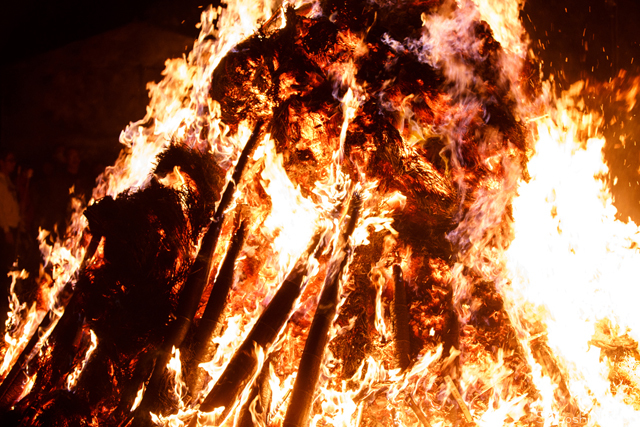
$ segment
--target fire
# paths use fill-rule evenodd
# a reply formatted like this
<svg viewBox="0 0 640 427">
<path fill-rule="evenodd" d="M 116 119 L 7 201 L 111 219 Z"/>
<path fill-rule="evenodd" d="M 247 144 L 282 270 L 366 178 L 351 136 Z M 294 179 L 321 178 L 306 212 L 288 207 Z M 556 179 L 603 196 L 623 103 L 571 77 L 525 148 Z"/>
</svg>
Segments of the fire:
<svg viewBox="0 0 640 427">
<path fill-rule="evenodd" d="M 634 222 L 619 222 L 608 190 L 599 115 L 585 107 L 582 82 L 556 98 L 549 82 L 532 90 L 525 71 L 533 62 L 519 18 L 520 1 L 474 0 L 420 2 L 296 2 L 277 5 L 241 0 L 202 13 L 201 33 L 188 57 L 167 61 L 162 82 L 149 84 L 150 103 L 145 117 L 123 130 L 121 156 L 101 177 L 86 217 L 78 210 L 64 240 L 50 246 L 42 239 L 48 275 L 43 274 L 41 301 L 30 308 L 14 299 L 0 371 L 3 397 L 25 424 L 62 415 L 59 398 L 87 406 L 86 423 L 126 425 L 405 426 L 619 426 L 639 424 L 640 412 L 640 321 L 629 293 L 633 289 L 640 234 Z M 153 252 L 152 261 L 135 252 L 121 260 L 111 247 L 115 240 Z M 118 229 L 128 222 L 151 228 L 140 242 L 131 242 Z M 616 99 L 634 108 L 640 79 L 630 90 L 616 92 Z M 150 326 L 132 312 L 138 310 L 161 319 Z M 61 353 L 66 348 L 79 352 L 70 367 Z M 137 292 L 159 305 L 148 309 L 149 301 L 129 299 Z M 131 316 L 144 326 L 122 324 L 121 316 Z M 110 329 L 131 331 L 131 337 L 110 335 Z M 92 378 L 107 379 L 95 393 Z M 193 288 L 197 275 L 204 276 L 201 288 Z M 397 26 L 395 13 L 408 21 Z M 49 362 L 57 368 L 37 371 Z"/>
<path fill-rule="evenodd" d="M 639 326 L 637 312 L 630 303 L 629 292 L 633 285 L 638 256 L 637 247 L 640 229 L 631 221 L 624 223 L 615 219 L 616 211 L 607 187 L 607 168 L 603 161 L 602 150 L 605 141 L 596 133 L 589 133 L 600 124 L 597 115 L 581 111 L 581 84 L 577 83 L 556 102 L 556 108 L 550 116 L 536 123 L 537 142 L 534 155 L 529 159 L 530 182 L 520 184 L 518 198 L 514 200 L 514 239 L 506 254 L 513 281 L 505 287 L 512 300 L 510 314 L 522 327 L 522 335 L 530 335 L 541 326 L 546 340 L 560 366 L 570 391 L 590 425 L 634 425 L 638 421 L 636 393 L 632 381 L 618 387 L 611 382 L 623 365 L 638 363 L 630 349 L 637 347 Z M 615 342 L 623 337 L 630 341 L 626 347 Z"/>
</svg>

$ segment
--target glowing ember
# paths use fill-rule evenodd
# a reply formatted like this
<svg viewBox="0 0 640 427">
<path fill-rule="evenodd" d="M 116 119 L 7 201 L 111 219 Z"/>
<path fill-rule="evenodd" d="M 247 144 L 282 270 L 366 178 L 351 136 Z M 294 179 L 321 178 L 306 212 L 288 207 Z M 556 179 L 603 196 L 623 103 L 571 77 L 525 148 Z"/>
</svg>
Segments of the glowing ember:
<svg viewBox="0 0 640 427">
<path fill-rule="evenodd" d="M 640 259 L 640 231 L 633 222 L 620 223 L 607 190 L 600 117 L 585 107 L 580 82 L 556 99 L 551 84 L 527 80 L 534 68 L 520 21 L 518 1 L 326 1 L 272 5 L 242 0 L 202 14 L 201 34 L 188 57 L 167 61 L 163 82 L 148 85 L 151 99 L 146 116 L 121 133 L 124 148 L 116 164 L 105 171 L 84 217 L 77 211 L 66 241 L 43 247 L 49 274 L 42 277 L 41 301 L 30 308 L 13 298 L 1 366 L 3 403 L 17 424 L 101 425 L 368 426 L 634 426 L 640 424 L 640 321 L 631 296 Z M 629 90 L 617 92 L 616 99 L 634 108 L 639 78 Z"/>
</svg>

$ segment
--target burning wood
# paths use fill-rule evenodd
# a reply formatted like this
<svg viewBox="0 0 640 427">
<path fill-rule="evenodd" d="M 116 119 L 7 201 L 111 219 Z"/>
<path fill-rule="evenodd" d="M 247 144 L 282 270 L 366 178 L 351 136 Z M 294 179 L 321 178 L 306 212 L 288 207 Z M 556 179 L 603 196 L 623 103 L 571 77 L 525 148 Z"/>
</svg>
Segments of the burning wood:
<svg viewBox="0 0 640 427">
<path fill-rule="evenodd" d="M 236 402 L 239 395 L 255 372 L 258 361 L 255 355 L 255 348 L 260 347 L 268 351 L 290 315 L 295 303 L 302 291 L 303 280 L 307 274 L 307 262 L 319 243 L 320 234 L 316 234 L 308 249 L 300 258 L 252 329 L 248 336 L 229 363 L 211 391 L 201 404 L 200 409 L 206 412 L 218 407 L 224 407 L 225 411 L 220 415 L 221 419 L 225 418 Z"/>
<path fill-rule="evenodd" d="M 459 406 L 460 409 L 464 415 L 465 420 L 469 423 L 473 423 L 473 419 L 465 402 L 459 392 L 457 387 L 449 375 L 445 375 L 445 380 L 450 392 Z"/>
<path fill-rule="evenodd" d="M 210 360 L 215 347 L 210 344 L 212 337 L 218 336 L 222 327 L 222 315 L 234 279 L 234 266 L 243 244 L 246 230 L 246 224 L 242 222 L 234 234 L 229 249 L 221 266 L 211 292 L 204 312 L 199 322 L 190 346 L 194 352 L 187 370 L 194 373 L 189 388 L 193 390 L 199 390 L 202 386 L 202 376 L 199 365 Z"/>
<path fill-rule="evenodd" d="M 318 379 L 325 349 L 329 340 L 328 333 L 336 314 L 340 291 L 340 280 L 349 259 L 349 240 L 355 228 L 361 208 L 361 198 L 360 194 L 354 194 L 349 206 L 347 223 L 336 249 L 336 254 L 333 260 L 319 299 L 302 355 L 286 416 L 283 423 L 285 427 L 294 426 L 299 427 L 308 425 L 310 417 L 311 406 Z"/>
<path fill-rule="evenodd" d="M 407 396 L 406 400 L 409 406 L 414 412 L 420 421 L 423 426 L 424 427 L 431 427 L 431 425 L 428 420 L 426 416 L 422 410 L 415 402 L 411 396 Z"/>
<path fill-rule="evenodd" d="M 240 411 L 241 415 L 239 426 L 244 427 L 251 427 L 260 423 L 269 424 L 269 411 L 272 399 L 271 385 L 269 383 L 271 360 L 267 360 L 264 365 L 253 386 L 251 392 L 247 401 Z"/>
<path fill-rule="evenodd" d="M 186 275 L 184 265 L 189 253 L 188 245 L 192 236 L 198 236 L 212 211 L 212 200 L 198 197 L 214 194 L 217 177 L 209 175 L 194 183 L 194 191 L 182 199 L 191 210 L 190 221 L 186 221 L 177 192 L 162 186 L 154 180 L 144 191 L 121 196 L 118 200 L 107 198 L 92 206 L 87 214 L 96 236 L 103 236 L 104 244 L 101 251 L 104 261 L 88 267 L 78 282 L 73 296 L 50 338 L 47 350 L 35 368 L 38 375 L 30 393 L 20 404 L 29 402 L 29 406 L 20 410 L 23 425 L 35 425 L 53 417 L 67 418 L 74 409 L 69 403 L 74 401 L 83 406 L 109 402 L 111 415 L 122 416 L 137 391 L 136 378 L 142 381 L 149 371 L 149 362 L 153 363 L 151 356 L 163 338 L 164 326 L 175 303 L 176 290 Z M 81 351 L 75 337 L 88 326 L 98 335 L 100 344 L 85 367 L 71 395 L 66 396 L 62 390 L 64 380 L 74 370 L 67 355 Z M 198 163 L 200 169 L 215 168 L 210 157 L 198 155 L 176 146 L 165 153 L 158 163 L 156 171 L 171 170 L 178 165 L 188 170 Z M 127 225 L 120 224 L 118 218 L 127 218 Z M 143 300 L 149 305 L 140 305 Z M 198 179 L 197 173 L 191 179 Z"/>
<path fill-rule="evenodd" d="M 234 265 L 244 241 L 245 229 L 245 224 L 241 223 L 233 236 L 229 249 L 219 270 L 203 315 L 200 320 L 194 334 L 194 338 L 188 347 L 192 348 L 193 354 L 188 372 L 193 368 L 193 375 L 189 379 L 192 387 L 197 387 L 200 380 L 200 374 L 198 367 L 214 350 L 210 344 L 211 338 L 219 333 L 222 313 L 233 282 Z M 156 380 L 152 376 L 147 387 L 144 398 L 136 411 L 137 417 L 144 418 L 150 411 L 157 412 L 163 410 L 163 406 L 167 406 L 163 395 L 166 391 L 161 388 L 166 387 L 166 383 Z M 167 365 L 168 359 L 159 358 L 155 366 L 162 367 Z M 182 329 L 182 342 L 188 332 Z M 175 344 L 183 343 L 174 341 L 171 348 L 176 349 Z M 140 425 L 141 421 L 134 421 L 133 425 Z M 161 370 L 158 378 L 166 374 Z M 195 307 L 192 312 L 195 316 Z"/>
<path fill-rule="evenodd" d="M 233 174 L 222 196 L 206 233 L 202 241 L 201 246 L 182 291 L 171 330 L 165 340 L 161 351 L 156 362 L 145 396 L 137 411 L 145 417 L 161 392 L 162 380 L 165 375 L 166 366 L 171 356 L 171 349 L 180 347 L 190 328 L 204 290 L 210 278 L 213 268 L 213 255 L 223 223 L 225 212 L 232 200 L 237 184 L 240 180 L 248 159 L 256 146 L 262 126 L 262 122 L 258 121 L 238 160 Z M 239 249 L 238 244 L 242 245 L 242 239 L 236 239 L 236 245 L 231 247 L 232 255 L 229 259 L 232 265 L 221 271 L 228 279 L 224 285 L 219 285 L 220 295 L 217 290 L 205 320 L 216 322 L 223 306 L 231 283 L 229 270 L 233 270 L 233 263 Z M 206 334 L 207 330 L 205 325 L 201 331 Z"/>
<path fill-rule="evenodd" d="M 548 149 L 542 142 L 533 151 L 531 141 L 581 122 L 548 107 L 547 90 L 528 78 L 536 71 L 519 29 L 517 4 L 468 1 L 367 1 L 323 0 L 316 3 L 288 5 L 241 28 L 254 2 L 203 13 L 202 34 L 189 57 L 169 62 L 167 79 L 152 88 L 149 115 L 122 134 L 128 147 L 94 194 L 96 201 L 86 211 L 96 255 L 82 270 L 64 312 L 38 357 L 29 358 L 39 339 L 7 334 L 13 346 L 0 391 L 11 425 L 266 425 L 270 426 L 341 425 L 550 425 L 567 416 L 592 417 L 581 424 L 604 425 L 607 404 L 636 421 L 640 381 L 634 371 L 639 364 L 637 327 L 624 304 L 587 314 L 572 310 L 571 293 L 541 303 L 531 290 L 555 279 L 522 279 L 513 259 L 528 260 L 546 253 L 546 244 L 522 254 L 522 237 L 551 211 L 550 241 L 573 221 L 555 219 L 566 207 L 561 190 L 532 191 L 543 199 L 522 209 L 516 196 L 537 184 L 535 159 Z M 550 318 L 569 323 L 577 318 L 592 326 L 588 332 L 573 323 L 581 344 L 569 348 Z M 318 230 L 339 229 L 341 207 L 356 186 L 339 234 L 322 236 Z M 570 369 L 609 373 L 591 385 Z M 571 97 L 556 104 L 571 113 L 582 103 Z M 538 212 L 523 230 L 516 226 L 526 211 Z M 615 243 L 633 251 L 627 229 Z M 547 259 L 528 268 L 530 274 L 556 261 Z M 316 248 L 334 247 L 331 259 Z M 76 247 L 87 227 L 79 223 Z M 598 240 L 592 247 L 614 247 Z M 551 160 L 565 155 L 552 150 Z M 223 177 L 230 179 L 223 193 Z"/>
<path fill-rule="evenodd" d="M 45 316 L 32 336 L 29 341 L 15 361 L 11 370 L 4 378 L 0 386 L 0 408 L 4 409 L 10 407 L 20 396 L 29 378 L 24 371 L 25 365 L 29 363 L 35 355 L 43 338 L 49 335 L 50 331 L 57 323 L 59 316 L 53 311 L 49 311 Z M 101 236 L 94 235 L 88 247 L 81 265 L 83 271 L 89 261 L 93 256 L 99 244 Z M 65 293 L 71 293 L 70 285 L 69 283 L 64 287 L 68 289 Z"/>
</svg>

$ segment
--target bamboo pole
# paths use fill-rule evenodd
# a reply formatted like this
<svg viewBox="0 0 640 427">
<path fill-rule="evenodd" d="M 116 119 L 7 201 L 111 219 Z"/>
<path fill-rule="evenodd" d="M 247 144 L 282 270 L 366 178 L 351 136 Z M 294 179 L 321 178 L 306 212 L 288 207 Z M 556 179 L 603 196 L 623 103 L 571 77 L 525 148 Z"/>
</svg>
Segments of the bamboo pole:
<svg viewBox="0 0 640 427">
<path fill-rule="evenodd" d="M 329 339 L 328 333 L 335 317 L 339 299 L 340 279 L 349 257 L 349 248 L 348 241 L 355 228 L 361 206 L 361 198 L 359 194 L 355 194 L 351 200 L 348 212 L 349 218 L 346 228 L 342 235 L 338 254 L 335 259 L 334 268 L 328 273 L 305 344 L 289 405 L 285 417 L 283 427 L 304 427 L 308 425 L 313 398 L 320 372 L 322 359 Z"/>
</svg>

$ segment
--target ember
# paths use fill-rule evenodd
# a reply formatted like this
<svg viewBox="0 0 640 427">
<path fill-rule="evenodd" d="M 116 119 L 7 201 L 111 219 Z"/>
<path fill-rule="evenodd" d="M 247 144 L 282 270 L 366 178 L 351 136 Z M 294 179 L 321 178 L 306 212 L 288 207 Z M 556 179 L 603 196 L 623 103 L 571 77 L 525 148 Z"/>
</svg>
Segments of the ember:
<svg viewBox="0 0 640 427">
<path fill-rule="evenodd" d="M 41 291 L 51 297 L 44 311 L 13 300 L 2 354 L 0 404 L 10 424 L 28 426 L 115 425 L 406 426 L 606 426 L 636 425 L 640 418 L 640 321 L 627 294 L 638 263 L 640 230 L 631 222 L 619 222 L 603 181 L 601 118 L 584 106 L 581 82 L 556 99 L 551 83 L 538 81 L 534 58 L 528 51 L 516 1 L 458 0 L 358 1 L 338 0 L 289 3 L 277 8 L 242 0 L 203 13 L 201 34 L 188 58 L 167 61 L 164 81 L 150 85 L 151 103 L 146 117 L 123 131 L 121 158 L 104 172 L 88 209 L 78 215 L 65 240 L 45 250 L 56 273 Z M 637 88 L 617 98 L 633 109 Z"/>
</svg>

